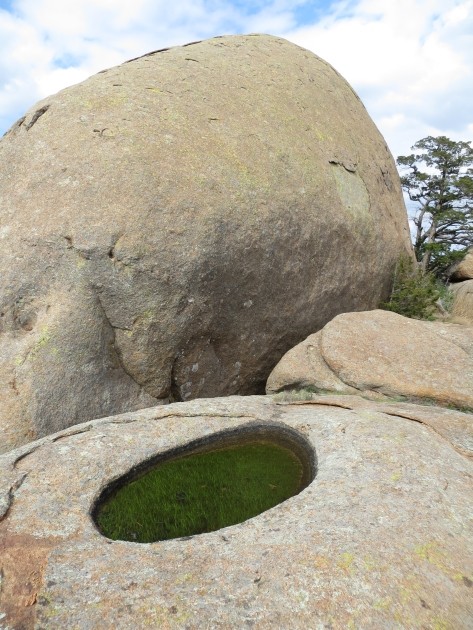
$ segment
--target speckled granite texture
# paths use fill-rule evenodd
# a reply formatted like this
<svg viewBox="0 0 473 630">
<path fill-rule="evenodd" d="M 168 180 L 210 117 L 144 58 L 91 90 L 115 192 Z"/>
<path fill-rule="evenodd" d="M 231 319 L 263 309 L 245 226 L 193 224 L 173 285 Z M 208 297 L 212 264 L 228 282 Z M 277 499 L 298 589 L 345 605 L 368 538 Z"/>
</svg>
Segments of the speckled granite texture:
<svg viewBox="0 0 473 630">
<path fill-rule="evenodd" d="M 201 400 L 148 409 L 78 425 L 0 456 L 0 628 L 105 630 L 110 628 L 211 629 L 249 628 L 266 629 L 465 629 L 473 627 L 473 583 L 472 504 L 471 415 L 415 405 L 378 403 L 351 396 L 332 396 L 301 404 L 279 404 L 270 397 L 235 397 Z M 145 460 L 198 439 L 250 424 L 265 426 L 281 422 L 308 440 L 316 455 L 319 469 L 313 482 L 298 495 L 247 522 L 192 538 L 145 544 L 109 541 L 97 531 L 89 514 L 96 498 L 107 483 Z M 444 427 L 450 422 L 456 427 L 453 437 Z M 429 408 L 436 421 L 429 423 Z"/>
</svg>

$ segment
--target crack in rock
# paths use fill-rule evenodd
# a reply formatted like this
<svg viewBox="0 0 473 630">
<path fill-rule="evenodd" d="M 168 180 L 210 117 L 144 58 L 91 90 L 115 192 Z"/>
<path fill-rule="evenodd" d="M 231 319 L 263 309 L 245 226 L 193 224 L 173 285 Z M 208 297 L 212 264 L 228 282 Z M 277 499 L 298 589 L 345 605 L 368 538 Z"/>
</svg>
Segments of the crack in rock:
<svg viewBox="0 0 473 630">
<path fill-rule="evenodd" d="M 370 409 L 376 412 L 395 417 L 419 423 L 427 428 L 440 437 L 444 441 L 448 443 L 458 454 L 469 459 L 473 458 L 473 453 L 469 452 L 464 449 L 459 448 L 447 437 L 433 426 L 420 418 L 401 410 L 397 411 L 386 407 L 383 403 L 377 404 L 372 401 L 365 399 L 360 399 L 360 405 L 354 405 L 347 401 L 338 401 L 317 399 L 319 400 L 294 401 L 282 402 L 276 402 L 277 405 L 288 406 L 315 405 L 340 408 L 356 412 L 360 409 L 368 410 Z M 439 409 L 445 409 L 440 406 Z"/>
<path fill-rule="evenodd" d="M 20 453 L 20 455 L 13 461 L 12 466 L 13 470 L 16 469 L 20 461 L 21 461 L 39 449 L 46 445 L 51 444 L 61 439 L 86 432 L 92 429 L 94 425 L 92 423 L 91 425 L 83 426 L 79 429 L 74 429 L 70 430 L 66 429 L 58 435 L 48 436 L 42 439 L 32 447 L 29 448 Z"/>
<path fill-rule="evenodd" d="M 112 323 L 107 314 L 100 297 L 99 294 L 96 294 L 98 304 L 105 320 L 112 330 L 114 337 L 113 344 L 116 351 L 115 340 L 115 330 L 131 331 L 133 329 L 130 327 L 121 327 L 116 325 Z M 118 358 L 125 372 L 126 371 L 117 352 Z M 130 374 L 129 376 L 134 380 L 135 380 Z"/>
<path fill-rule="evenodd" d="M 77 430 L 73 430 L 63 434 L 58 435 L 54 437 L 50 440 L 50 444 L 58 441 L 62 439 L 88 432 L 89 431 L 93 428 L 93 425 L 89 425 L 87 426 Z"/>
<path fill-rule="evenodd" d="M 357 167 L 357 163 L 351 161 L 347 162 L 346 160 L 335 159 L 329 160 L 329 164 L 341 166 L 348 172 L 353 174 L 356 173 Z"/>
<path fill-rule="evenodd" d="M 42 447 L 44 443 L 42 442 L 30 448 L 29 448 L 23 452 L 14 460 L 13 465 L 13 469 L 16 469 L 19 462 L 37 450 Z M 46 442 L 47 443 L 50 441 Z"/>
<path fill-rule="evenodd" d="M 178 418 L 221 418 L 242 419 L 259 420 L 258 416 L 254 415 L 241 415 L 230 413 L 191 413 L 185 412 L 181 413 L 175 411 L 158 415 L 151 419 L 158 420 L 175 417 Z M 129 424 L 140 421 L 140 418 L 125 418 L 122 420 L 120 419 L 108 421 L 107 424 Z"/>
<path fill-rule="evenodd" d="M 159 49 L 149 52 L 145 54 L 128 60 L 124 62 L 125 64 L 130 63 L 134 61 L 148 57 L 177 48 L 182 48 L 191 46 L 197 44 L 202 43 L 203 40 L 197 40 L 178 46 L 173 46 Z M 222 36 L 218 36 L 211 39 L 218 39 L 222 38 Z M 192 59 L 193 62 L 198 60 Z"/>
<path fill-rule="evenodd" d="M 0 501 L 0 522 L 7 518 L 13 504 L 15 496 L 15 492 L 19 489 L 28 475 L 28 473 L 25 473 L 15 481 L 10 487 L 8 491 L 4 497 Z"/>
<path fill-rule="evenodd" d="M 36 111 L 33 115 L 30 121 L 30 122 L 25 125 L 25 129 L 28 131 L 32 128 L 34 124 L 38 121 L 40 117 L 46 113 L 50 107 L 50 105 L 49 104 L 44 106 L 37 110 Z"/>
<path fill-rule="evenodd" d="M 3 137 L 15 132 L 16 131 L 22 126 L 27 116 L 23 116 L 17 120 L 3 135 Z"/>
<path fill-rule="evenodd" d="M 379 409 L 381 412 L 393 417 L 397 417 L 419 423 L 429 429 L 445 441 L 459 454 L 469 459 L 473 458 L 473 453 L 467 451 L 457 447 L 454 443 L 440 432 L 433 426 L 419 418 L 411 416 L 406 413 L 390 411 Z"/>
</svg>

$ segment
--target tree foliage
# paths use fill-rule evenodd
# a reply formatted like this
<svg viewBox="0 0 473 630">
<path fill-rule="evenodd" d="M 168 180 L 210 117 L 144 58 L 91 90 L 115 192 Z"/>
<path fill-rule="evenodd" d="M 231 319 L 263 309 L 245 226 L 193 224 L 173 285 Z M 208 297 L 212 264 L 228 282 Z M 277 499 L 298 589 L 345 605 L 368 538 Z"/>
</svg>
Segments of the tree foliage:
<svg viewBox="0 0 473 630">
<path fill-rule="evenodd" d="M 382 309 L 395 312 L 409 318 L 429 320 L 435 319 L 436 314 L 448 308 L 449 294 L 447 287 L 437 279 L 433 273 L 422 271 L 411 258 L 402 257 L 397 264 L 395 272 L 392 291 L 389 301 L 379 305 Z"/>
<path fill-rule="evenodd" d="M 401 182 L 411 201 L 417 204 L 413 221 L 415 226 L 414 243 L 414 250 L 422 272 L 432 272 L 438 277 L 442 277 L 450 266 L 465 255 L 467 249 L 473 245 L 473 156 L 473 149 L 470 142 L 455 142 L 444 136 L 435 137 L 429 136 L 418 141 L 411 149 L 416 152 L 410 155 L 398 157 L 397 162 L 401 169 Z"/>
</svg>

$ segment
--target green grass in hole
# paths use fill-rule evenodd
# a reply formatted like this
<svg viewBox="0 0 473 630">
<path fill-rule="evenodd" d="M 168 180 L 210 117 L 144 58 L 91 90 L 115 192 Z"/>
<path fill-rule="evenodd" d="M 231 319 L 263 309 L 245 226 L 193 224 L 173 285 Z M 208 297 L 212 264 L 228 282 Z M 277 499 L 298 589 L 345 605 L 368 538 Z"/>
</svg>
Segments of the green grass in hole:
<svg viewBox="0 0 473 630">
<path fill-rule="evenodd" d="M 244 521 L 274 506 L 299 492 L 301 488 L 302 472 L 301 462 L 290 450 L 272 443 L 259 442 L 230 447 L 186 456 L 163 463 L 121 488 L 100 507 L 97 514 L 97 524 L 104 535 L 113 540 L 125 540 L 146 543 L 208 532 Z"/>
</svg>

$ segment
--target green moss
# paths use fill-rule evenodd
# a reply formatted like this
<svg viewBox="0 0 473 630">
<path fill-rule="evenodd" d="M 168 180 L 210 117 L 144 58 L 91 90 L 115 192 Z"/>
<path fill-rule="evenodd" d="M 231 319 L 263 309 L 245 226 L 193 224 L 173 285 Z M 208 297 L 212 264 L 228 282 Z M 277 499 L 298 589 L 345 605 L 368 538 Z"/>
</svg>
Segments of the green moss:
<svg viewBox="0 0 473 630">
<path fill-rule="evenodd" d="M 123 486 L 99 507 L 96 513 L 96 521 L 102 533 L 113 540 L 125 540 L 145 543 L 209 532 L 244 521 L 280 503 L 301 490 L 303 470 L 300 460 L 288 449 L 269 442 L 255 442 L 185 456 L 159 464 L 149 472 Z"/>
<path fill-rule="evenodd" d="M 353 564 L 355 559 L 354 555 L 348 552 L 344 552 L 346 553 L 342 553 L 338 562 L 338 566 L 342 569 L 347 573 L 350 574 L 353 572 Z"/>
<path fill-rule="evenodd" d="M 319 394 L 322 392 L 312 387 L 307 387 L 299 389 L 284 390 L 273 395 L 273 399 L 277 402 L 290 402 L 307 401 L 313 399 L 314 394 Z"/>
<path fill-rule="evenodd" d="M 38 338 L 30 352 L 27 358 L 33 361 L 37 358 L 38 354 L 46 348 L 50 342 L 52 338 L 48 326 L 44 326 L 41 330 L 40 334 Z M 58 353 L 57 348 L 54 348 L 56 354 Z"/>
</svg>

